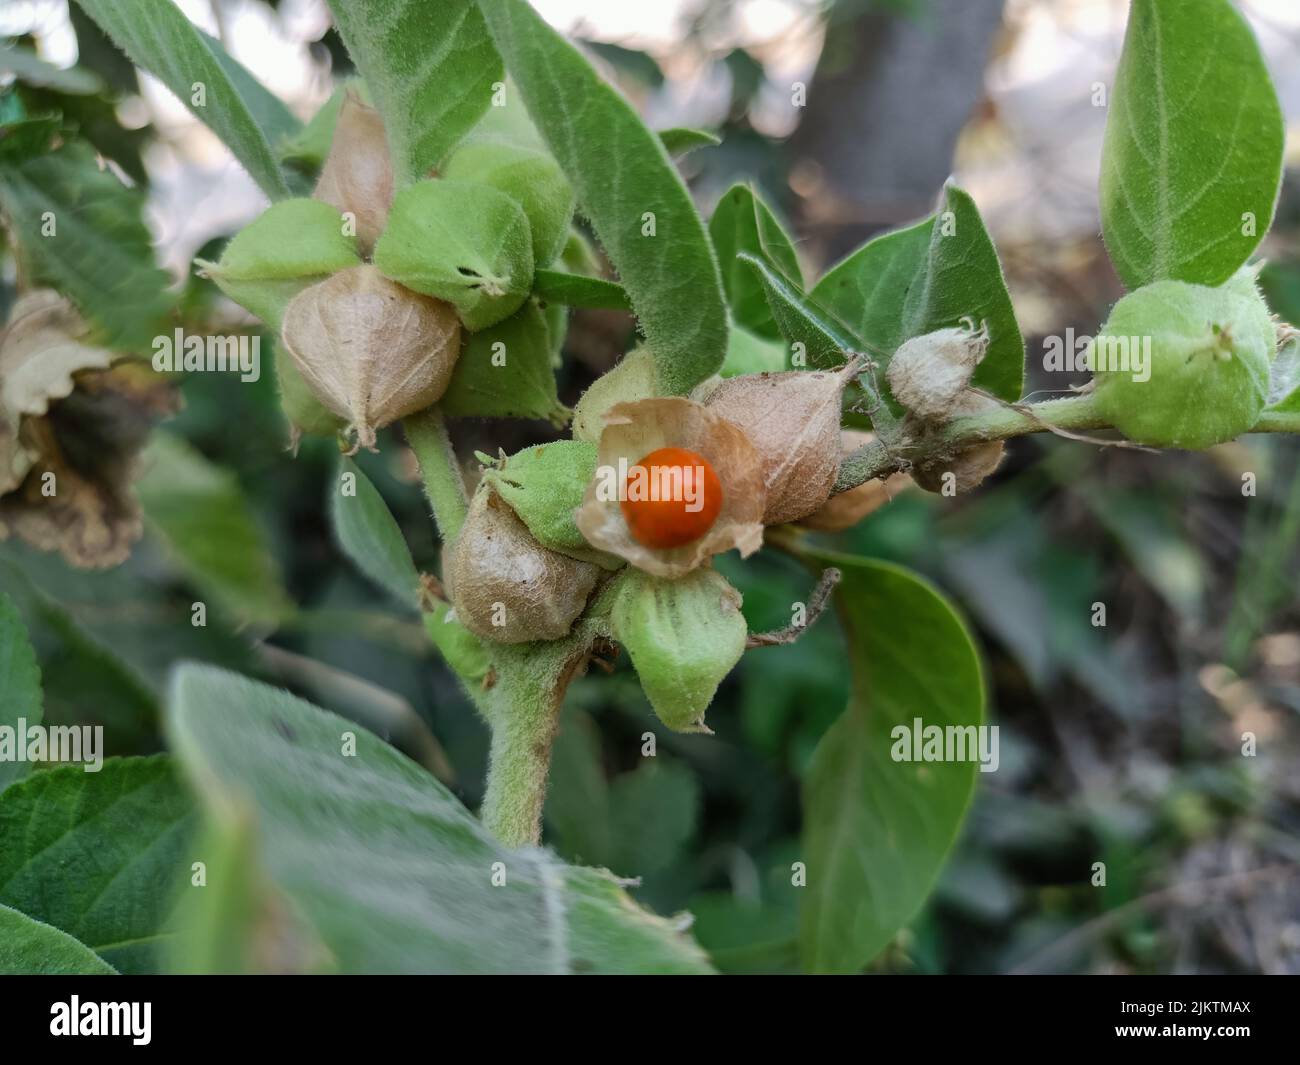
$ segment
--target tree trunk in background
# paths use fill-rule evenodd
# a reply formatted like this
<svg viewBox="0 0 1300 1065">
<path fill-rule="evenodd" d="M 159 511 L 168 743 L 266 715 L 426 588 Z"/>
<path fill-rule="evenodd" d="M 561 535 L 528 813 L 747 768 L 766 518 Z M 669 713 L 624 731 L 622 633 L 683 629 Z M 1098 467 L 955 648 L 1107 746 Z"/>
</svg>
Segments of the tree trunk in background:
<svg viewBox="0 0 1300 1065">
<path fill-rule="evenodd" d="M 985 67 L 1002 22 L 1003 0 L 921 0 L 913 14 L 896 14 L 874 9 L 849 21 L 839 21 L 834 10 L 824 49 L 812 80 L 802 121 L 791 142 L 796 161 L 812 160 L 819 187 L 811 196 L 813 207 L 801 221 L 816 255 L 830 263 L 877 231 L 920 217 L 932 210 L 936 195 L 951 171 L 955 141 L 982 96 Z"/>
</svg>

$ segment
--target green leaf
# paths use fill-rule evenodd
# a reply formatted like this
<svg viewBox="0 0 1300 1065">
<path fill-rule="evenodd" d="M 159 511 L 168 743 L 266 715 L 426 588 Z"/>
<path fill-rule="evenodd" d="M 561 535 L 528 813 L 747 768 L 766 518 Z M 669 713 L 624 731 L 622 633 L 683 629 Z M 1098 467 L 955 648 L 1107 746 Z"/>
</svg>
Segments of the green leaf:
<svg viewBox="0 0 1300 1065">
<path fill-rule="evenodd" d="M 275 625 L 292 609 L 275 560 L 238 481 L 231 472 L 213 464 L 183 439 L 165 432 L 155 432 L 143 455 L 144 474 L 136 487 L 146 515 L 168 543 L 180 567 L 204 595 L 209 595 L 236 620 L 260 625 Z"/>
<path fill-rule="evenodd" d="M 440 0 L 435 5 L 415 0 L 370 0 L 364 4 L 348 0 L 330 0 L 335 23 L 383 118 L 399 186 L 423 179 L 476 123 L 491 104 L 494 84 L 503 80 L 502 66 L 474 0 Z"/>
<path fill-rule="evenodd" d="M 576 191 L 580 210 L 589 218 L 628 294 L 648 344 L 658 362 L 660 380 L 668 392 L 682 394 L 718 370 L 725 354 L 727 323 L 718 269 L 705 230 L 688 192 L 659 139 L 647 129 L 625 98 L 600 78 L 588 61 L 523 0 L 479 0 L 479 6 L 531 116 Z"/>
<path fill-rule="evenodd" d="M 1117 76 L 1110 97 L 1100 182 L 1101 211 L 1105 243 L 1121 279 L 1132 289 L 1166 278 L 1216 287 L 1230 278 L 1247 260 L 1269 230 L 1281 180 L 1285 127 L 1276 93 L 1251 28 L 1229 0 L 1186 0 L 1180 3 L 1133 0 Z"/>
<path fill-rule="evenodd" d="M 8 594 L 0 592 L 0 676 L 3 680 L 4 695 L 0 700 L 0 726 L 17 729 L 20 719 L 30 726 L 40 724 L 43 717 L 40 669 L 20 613 Z M 0 761 L 0 791 L 27 774 L 31 766 L 27 761 Z"/>
<path fill-rule="evenodd" d="M 19 82 L 29 85 L 75 95 L 89 95 L 104 91 L 103 82 L 94 72 L 80 67 L 60 68 L 41 60 L 31 48 L 0 47 L 0 75 L 12 73 Z"/>
<path fill-rule="evenodd" d="M 722 279 L 734 322 L 762 337 L 773 339 L 781 335 L 765 296 L 763 283 L 746 264 L 737 258 L 740 252 L 747 252 L 767 262 L 773 270 L 793 285 L 803 289 L 802 272 L 792 241 L 766 203 L 747 184 L 735 184 L 722 196 L 709 222 L 709 231 L 722 271 Z"/>
<path fill-rule="evenodd" d="M 223 671 L 185 665 L 175 675 L 169 711 L 171 740 L 205 801 L 216 812 L 245 801 L 256 813 L 261 860 L 270 878 L 311 925 L 340 968 L 347 972 L 708 972 L 702 953 L 667 921 L 640 910 L 606 872 L 568 867 L 541 849 L 511 850 L 496 842 L 436 779 L 374 736 L 351 723 L 278 690 Z M 355 755 L 344 755 L 344 733 L 356 734 Z"/>
<path fill-rule="evenodd" d="M 979 659 L 966 628 L 939 593 L 910 572 L 890 564 L 818 552 L 816 561 L 840 568 L 844 576 L 835 594 L 847 637 L 854 685 L 849 707 L 818 744 L 805 783 L 804 849 L 808 876 L 800 917 L 801 952 L 808 971 L 853 972 L 865 967 L 919 909 L 930 892 L 962 822 L 973 793 L 975 762 L 896 762 L 891 756 L 894 727 L 911 728 L 916 717 L 926 726 L 980 726 L 984 718 L 984 689 Z"/>
<path fill-rule="evenodd" d="M 78 765 L 41 771 L 0 794 L 0 903 L 69 933 L 122 972 L 154 971 L 158 966 L 157 950 L 169 933 L 166 920 L 176 889 L 190 877 L 190 842 L 194 824 L 193 807 L 166 757 L 107 759 L 99 772 L 86 772 Z"/>
<path fill-rule="evenodd" d="M 103 345 L 125 351 L 146 351 L 163 328 L 174 300 L 165 290 L 171 279 L 154 261 L 151 235 L 141 218 L 144 199 L 139 190 L 126 188 L 108 169 L 101 170 L 90 147 L 76 141 L 55 152 L 29 159 L 17 165 L 0 166 L 0 202 L 31 270 L 31 280 L 46 282 L 73 301 L 88 320 L 101 328 Z"/>
<path fill-rule="evenodd" d="M 87 947 L 66 933 L 0 904 L 0 975 L 113 975 L 115 970 Z"/>
<path fill-rule="evenodd" d="M 617 283 L 598 278 L 563 271 L 547 270 L 536 270 L 534 278 L 534 295 L 546 302 L 586 308 L 631 310 L 631 303 L 625 290 Z"/>
<path fill-rule="evenodd" d="M 816 368 L 833 368 L 843 363 L 848 352 L 866 353 L 865 343 L 812 298 L 772 269 L 768 263 L 754 254 L 742 251 L 738 255 L 738 261 L 751 270 L 760 282 L 779 331 L 791 345 L 802 345 L 807 364 Z"/>
<path fill-rule="evenodd" d="M 329 506 L 335 538 L 342 550 L 367 577 L 406 605 L 419 608 L 420 577 L 400 528 L 380 493 L 353 460 L 345 457 L 341 461 L 340 471 L 329 491 Z M 341 478 L 348 473 L 355 477 L 355 495 L 344 495 Z"/>
<path fill-rule="evenodd" d="M 676 159 L 700 148 L 713 147 L 721 144 L 721 139 L 716 135 L 708 131 L 684 127 L 676 127 L 657 131 L 657 135 L 668 153 Z"/>
<path fill-rule="evenodd" d="M 743 374 L 781 372 L 789 369 L 789 349 L 783 341 L 769 340 L 756 335 L 739 325 L 733 325 L 730 334 L 726 359 L 720 371 L 720 376 L 726 378 Z"/>
<path fill-rule="evenodd" d="M 939 213 L 918 224 L 877 238 L 851 253 L 822 277 L 810 292 L 813 299 L 849 325 L 883 369 L 899 346 L 910 338 L 959 325 L 964 317 L 988 324 L 990 348 L 973 375 L 973 385 L 1009 402 L 1019 399 L 1023 383 L 1024 345 L 995 249 L 972 198 L 961 189 L 948 184 Z M 878 376 L 882 390 L 886 387 L 882 372 Z"/>
<path fill-rule="evenodd" d="M 197 119 L 210 127 L 272 200 L 291 195 L 291 189 L 277 160 L 273 146 L 296 133 L 300 126 L 287 107 L 223 50 L 221 44 L 197 28 L 171 0 L 75 0 L 84 11 L 104 30 L 135 64 L 158 77 Z M 197 85 L 203 86 L 203 104 L 195 104 Z"/>
</svg>

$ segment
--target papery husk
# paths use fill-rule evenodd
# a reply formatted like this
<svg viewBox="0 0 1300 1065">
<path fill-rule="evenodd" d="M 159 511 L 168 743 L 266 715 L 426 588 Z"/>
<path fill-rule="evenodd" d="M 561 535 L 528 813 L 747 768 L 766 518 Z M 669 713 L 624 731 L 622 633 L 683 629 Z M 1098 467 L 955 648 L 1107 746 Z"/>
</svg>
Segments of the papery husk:
<svg viewBox="0 0 1300 1065">
<path fill-rule="evenodd" d="M 589 543 L 659 577 L 680 577 L 713 556 L 736 547 L 745 558 L 762 545 L 762 518 L 766 497 L 762 460 L 751 440 L 739 427 L 704 406 L 682 397 L 665 397 L 616 404 L 604 413 L 605 426 L 598 443 L 597 470 L 574 517 L 578 527 Z M 690 544 L 666 549 L 646 547 L 633 537 L 625 521 L 619 500 L 599 498 L 603 469 L 618 471 L 620 458 L 630 467 L 655 450 L 666 447 L 684 448 L 702 456 L 715 470 L 722 487 L 722 505 L 716 521 L 704 536 Z"/>
<path fill-rule="evenodd" d="M 884 479 L 872 479 L 846 491 L 831 495 L 820 508 L 800 520 L 800 525 L 819 532 L 832 533 L 841 532 L 856 525 L 912 485 L 912 478 L 906 473 L 894 473 Z M 843 430 L 841 434 L 841 461 L 875 439 L 874 433 L 855 430 Z"/>
<path fill-rule="evenodd" d="M 394 180 L 385 128 L 378 111 L 364 103 L 353 89 L 349 89 L 345 95 L 335 128 L 331 146 L 313 193 L 314 197 L 354 216 L 356 221 L 356 237 L 359 250 L 368 257 L 386 225 L 394 194 Z"/>
<path fill-rule="evenodd" d="M 762 459 L 767 496 L 762 522 L 768 525 L 795 521 L 815 511 L 828 499 L 840 464 L 839 440 L 842 390 L 861 369 L 855 360 L 838 371 L 801 370 L 770 374 L 742 375 L 725 380 L 708 394 L 707 408 L 739 427 L 750 438 Z"/>
<path fill-rule="evenodd" d="M 910 471 L 913 481 L 920 487 L 928 491 L 944 495 L 962 494 L 976 487 L 997 469 L 1005 453 L 1004 441 L 996 440 L 975 445 L 949 456 L 914 465 Z M 951 417 L 977 414 L 1000 408 L 1001 404 L 991 397 L 975 392 L 967 392 L 953 405 Z M 945 473 L 953 474 L 949 489 Z"/>
<path fill-rule="evenodd" d="M 475 635 L 503 644 L 558 639 L 567 635 L 574 621 L 581 615 L 602 571 L 597 566 L 550 551 L 535 540 L 513 510 L 485 483 L 475 493 L 464 524 L 446 562 L 446 587 L 454 605 L 456 619 Z"/>
<path fill-rule="evenodd" d="M 943 329 L 910 339 L 900 346 L 890 360 L 886 375 L 892 396 L 909 412 L 924 420 L 942 421 L 954 416 L 954 408 L 969 385 L 975 370 L 987 351 L 989 343 L 988 329 L 984 326 L 978 329 L 956 328 Z"/>
<path fill-rule="evenodd" d="M 374 449 L 376 429 L 430 406 L 445 393 L 460 350 L 460 324 L 453 308 L 441 301 L 415 293 L 384 277 L 374 266 L 364 265 L 344 270 L 298 294 L 285 310 L 282 342 L 305 381 L 326 408 L 348 420 L 348 431 L 355 434 L 356 445 Z"/>
</svg>

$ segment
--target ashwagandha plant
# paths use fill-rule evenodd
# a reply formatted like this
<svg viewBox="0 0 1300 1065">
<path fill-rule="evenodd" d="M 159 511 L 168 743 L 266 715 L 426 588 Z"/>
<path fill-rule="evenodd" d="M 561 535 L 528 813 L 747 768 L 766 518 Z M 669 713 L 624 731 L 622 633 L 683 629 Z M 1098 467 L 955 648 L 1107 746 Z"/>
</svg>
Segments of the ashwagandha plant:
<svg viewBox="0 0 1300 1065">
<path fill-rule="evenodd" d="M 604 871 L 565 865 L 537 845 L 561 700 L 592 660 L 625 648 L 658 719 L 672 731 L 707 733 L 711 698 L 744 653 L 795 640 L 834 597 L 853 675 L 851 703 L 819 743 L 805 782 L 803 848 L 791 871 L 803 964 L 810 971 L 859 971 L 922 906 L 962 822 L 977 778 L 971 758 L 920 763 L 895 756 L 896 733 L 915 721 L 972 737 L 985 718 L 981 664 L 965 626 L 936 588 L 901 567 L 818 548 L 816 532 L 850 527 L 906 480 L 946 497 L 974 489 L 999 465 L 1007 439 L 1044 430 L 1097 443 L 1200 450 L 1250 432 L 1300 432 L 1300 340 L 1264 305 L 1250 260 L 1270 226 L 1281 180 L 1284 129 L 1278 102 L 1250 29 L 1228 0 L 1134 0 L 1109 112 L 1100 185 L 1105 244 L 1127 288 L 1091 347 L 1094 383 L 1065 399 L 1022 401 L 1025 348 L 994 248 L 971 196 L 949 184 L 930 218 L 867 242 L 809 285 L 781 222 L 750 186 L 735 185 L 703 224 L 669 151 L 708 138 L 654 133 L 589 63 L 522 0 L 330 0 L 336 23 L 359 73 L 305 127 L 166 0 L 76 0 L 138 66 L 157 76 L 222 139 L 272 204 L 200 271 L 279 336 L 276 378 L 292 435 L 336 436 L 344 454 L 331 508 L 339 539 L 362 572 L 414 609 L 492 731 L 486 800 L 477 821 L 428 773 L 347 721 L 252 680 L 204 666 L 178 667 L 167 712 L 170 746 L 204 813 L 201 843 L 136 866 L 170 882 L 200 854 L 210 887 L 185 895 L 179 911 L 84 908 L 95 878 L 55 895 L 39 888 L 115 832 L 122 842 L 141 819 L 163 836 L 189 828 L 193 811 L 168 759 L 111 759 L 102 775 L 55 769 L 8 786 L 0 802 L 0 921 L 16 929 L 2 963 L 202 970 L 709 971 L 684 925 L 642 911 Z M 58 116 L 8 116 L 33 151 L 0 148 L 0 204 L 27 286 L 0 345 L 0 528 L 84 564 L 120 561 L 139 523 L 130 500 L 58 514 L 41 478 L 63 470 L 49 406 L 132 365 L 169 313 L 161 274 L 121 251 L 147 244 L 136 202 L 74 137 L 52 151 Z M 416 456 L 444 551 L 440 576 L 418 573 L 394 518 L 349 455 L 397 446 L 397 426 Z M 752 634 L 715 555 L 782 550 L 808 567 L 810 592 L 785 631 Z M 569 411 L 556 396 L 568 307 L 631 309 L 641 341 Z M 550 419 L 566 436 L 510 455 L 480 456 L 481 476 L 469 492 L 445 427 L 447 414 Z M 15 614 L 0 614 L 6 689 L 29 720 L 40 720 L 39 675 Z M 70 828 L 54 854 L 28 831 L 38 811 L 61 810 Z M 574 217 L 588 224 L 617 280 L 603 276 Z M 177 931 L 158 957 L 140 948 L 163 928 Z M 136 798 L 97 820 L 89 815 L 124 791 Z"/>
</svg>

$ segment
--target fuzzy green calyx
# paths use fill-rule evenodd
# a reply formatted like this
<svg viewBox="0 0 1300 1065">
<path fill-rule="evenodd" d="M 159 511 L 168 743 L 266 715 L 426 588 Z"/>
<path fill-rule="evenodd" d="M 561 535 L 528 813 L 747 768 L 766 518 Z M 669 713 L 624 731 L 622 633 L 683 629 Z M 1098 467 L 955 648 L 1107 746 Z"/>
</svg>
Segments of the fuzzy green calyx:
<svg viewBox="0 0 1300 1065">
<path fill-rule="evenodd" d="M 638 348 L 626 354 L 615 367 L 595 381 L 581 397 L 574 410 L 572 429 L 573 439 L 597 443 L 604 428 L 604 414 L 616 404 L 641 400 L 659 395 L 659 382 L 654 357 L 648 349 Z"/>
<path fill-rule="evenodd" d="M 200 269 L 228 296 L 278 332 L 286 306 L 300 291 L 336 272 L 362 263 L 354 238 L 345 234 L 345 222 L 338 208 L 317 200 L 301 198 L 277 202 L 230 240 L 217 264 L 197 260 Z"/>
<path fill-rule="evenodd" d="M 513 315 L 494 326 L 468 336 L 447 390 L 441 401 L 443 412 L 452 416 L 512 417 L 547 420 L 558 427 L 567 422 L 570 412 L 558 400 L 552 354 L 553 350 L 551 327 L 546 314 L 531 300 Z"/>
<path fill-rule="evenodd" d="M 612 629 L 615 639 L 627 648 L 643 688 L 656 713 L 667 727 L 680 732 L 709 732 L 703 718 L 719 685 L 744 653 L 748 627 L 740 610 L 742 596 L 717 571 L 701 567 L 677 579 L 664 579 L 630 567 L 623 576 L 612 611 Z"/>
<path fill-rule="evenodd" d="M 488 185 L 445 179 L 422 180 L 398 193 L 389 212 L 388 225 L 375 247 L 374 263 L 385 276 L 413 290 L 452 303 L 466 328 L 475 332 L 502 322 L 521 307 L 532 287 L 534 267 L 533 247 L 527 215 L 510 196 Z"/>
<path fill-rule="evenodd" d="M 560 440 L 527 448 L 507 458 L 499 465 L 485 471 L 484 479 L 513 510 L 539 543 L 551 550 L 575 559 L 594 563 L 608 570 L 618 569 L 624 564 L 622 559 L 592 547 L 579 530 L 574 519 L 574 511 L 582 504 L 587 483 L 593 478 L 597 460 L 597 447 L 589 442 Z"/>
<path fill-rule="evenodd" d="M 445 178 L 479 183 L 496 188 L 510 197 L 520 206 L 528 220 L 534 257 L 537 263 L 549 263 L 560 254 L 567 236 L 575 205 L 574 192 L 558 163 L 544 150 L 492 140 L 471 140 L 452 153 L 441 173 Z"/>
<path fill-rule="evenodd" d="M 1115 305 L 1092 350 L 1098 413 L 1135 442 L 1153 446 L 1202 449 L 1230 440 L 1250 430 L 1266 405 L 1271 362 L 1276 353 L 1276 330 L 1248 267 L 1217 289 L 1176 281 L 1159 281 L 1128 294 Z"/>
</svg>

